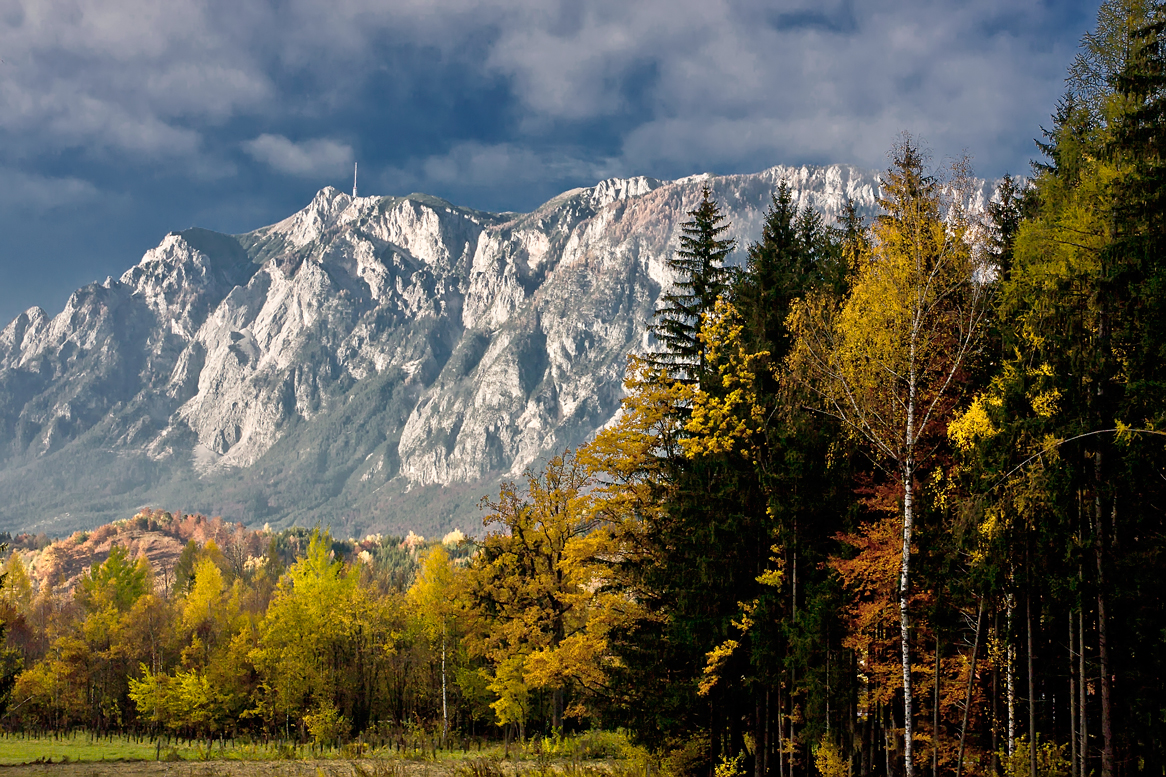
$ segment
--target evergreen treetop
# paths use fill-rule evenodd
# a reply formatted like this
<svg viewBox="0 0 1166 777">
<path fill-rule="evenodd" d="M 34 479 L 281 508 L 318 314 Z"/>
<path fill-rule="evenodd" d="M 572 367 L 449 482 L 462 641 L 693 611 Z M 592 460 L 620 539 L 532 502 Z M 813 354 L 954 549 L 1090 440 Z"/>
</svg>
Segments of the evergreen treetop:
<svg viewBox="0 0 1166 777">
<path fill-rule="evenodd" d="M 666 261 L 677 277 L 672 290 L 663 296 L 650 331 L 663 344 L 663 351 L 652 358 L 653 365 L 667 370 L 672 377 L 683 382 L 698 383 L 704 367 L 704 349 L 699 338 L 702 316 L 713 309 L 717 299 L 728 291 L 731 271 L 723 265 L 737 241 L 721 237 L 730 227 L 706 185 L 699 206 L 687 213 L 691 219 L 683 224 L 679 250 Z"/>
</svg>

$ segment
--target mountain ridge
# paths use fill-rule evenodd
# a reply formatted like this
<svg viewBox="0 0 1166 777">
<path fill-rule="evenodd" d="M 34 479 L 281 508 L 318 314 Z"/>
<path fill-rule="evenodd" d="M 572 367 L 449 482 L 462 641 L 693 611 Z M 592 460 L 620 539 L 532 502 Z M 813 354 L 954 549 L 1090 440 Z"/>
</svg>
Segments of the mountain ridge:
<svg viewBox="0 0 1166 777">
<path fill-rule="evenodd" d="M 836 218 L 849 195 L 866 215 L 874 213 L 878 174 L 843 165 L 770 168 L 762 173 L 725 176 L 703 174 L 670 181 L 641 177 L 608 180 L 560 194 L 529 213 L 487 214 L 428 195 L 356 198 L 327 186 L 303 209 L 274 224 L 235 236 L 197 228 L 171 233 L 119 277 L 79 288 L 56 317 L 32 307 L 0 330 L 0 529 L 69 532 L 131 515 L 144 504 L 214 514 L 250 524 L 330 523 L 347 532 L 418 530 L 426 534 L 478 527 L 476 501 L 550 452 L 578 444 L 609 420 L 619 405 L 626 354 L 646 346 L 645 329 L 661 289 L 671 281 L 664 259 L 675 249 L 678 231 L 706 183 L 722 204 L 738 242 L 737 262 L 756 235 L 778 181 L 787 181 L 797 200 Z"/>
</svg>

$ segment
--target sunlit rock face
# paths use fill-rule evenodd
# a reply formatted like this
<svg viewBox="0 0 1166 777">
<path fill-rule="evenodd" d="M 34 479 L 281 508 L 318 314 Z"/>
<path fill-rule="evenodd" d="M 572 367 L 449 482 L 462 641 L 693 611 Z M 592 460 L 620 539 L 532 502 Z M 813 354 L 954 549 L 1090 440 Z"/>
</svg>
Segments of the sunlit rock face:
<svg viewBox="0 0 1166 777">
<path fill-rule="evenodd" d="M 485 214 L 427 196 L 353 198 L 332 188 L 322 189 L 305 209 L 274 225 L 235 237 L 196 229 L 169 235 L 119 278 L 79 289 L 55 318 L 34 307 L 0 331 L 0 528 L 60 532 L 128 515 L 140 505 L 213 513 L 252 523 L 332 525 L 338 532 L 479 529 L 478 499 L 550 454 L 582 442 L 613 417 L 620 402 L 627 353 L 641 350 L 659 292 L 671 281 L 665 261 L 677 246 L 680 227 L 707 185 L 731 222 L 738 263 L 759 228 L 780 180 L 791 185 L 796 200 L 835 219 L 849 197 L 868 216 L 874 210 L 878 178 L 868 171 L 832 166 L 771 169 L 754 175 L 697 176 L 669 182 L 647 178 L 613 179 L 562 194 L 529 214 Z"/>
</svg>

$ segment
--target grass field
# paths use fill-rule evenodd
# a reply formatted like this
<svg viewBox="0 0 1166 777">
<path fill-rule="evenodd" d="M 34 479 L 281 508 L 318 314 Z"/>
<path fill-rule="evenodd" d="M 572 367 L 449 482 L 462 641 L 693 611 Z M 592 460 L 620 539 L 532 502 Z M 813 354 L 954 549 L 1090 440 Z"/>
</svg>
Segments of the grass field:
<svg viewBox="0 0 1166 777">
<path fill-rule="evenodd" d="M 352 758 L 353 751 L 328 750 L 320 753 L 307 746 L 295 747 L 234 742 L 214 743 L 208 752 L 205 742 L 164 742 L 161 747 L 147 739 L 118 736 L 95 738 L 83 731 L 43 738 L 8 734 L 0 735 L 0 777 L 23 777 L 27 775 L 54 775 L 58 777 L 140 777 L 158 774 L 176 777 L 408 777 L 551 777 L 552 773 L 568 777 L 590 777 L 611 772 L 612 760 L 591 757 L 554 755 L 531 742 L 525 748 L 515 745 L 509 761 L 499 745 L 480 751 L 438 751 L 436 759 L 416 754 L 408 758 L 389 751 L 367 753 L 364 757 Z"/>
<path fill-rule="evenodd" d="M 196 762 L 113 761 L 30 764 L 0 766 L 0 775 L 7 777 L 147 777 L 153 775 L 164 775 L 168 777 L 441 777 L 452 773 L 434 768 L 427 770 L 416 768 L 405 771 L 385 771 L 378 762 L 339 761 L 218 761 Z"/>
<path fill-rule="evenodd" d="M 117 736 L 96 738 L 85 732 L 72 732 L 56 737 L 28 737 L 18 734 L 0 736 L 0 765 L 30 764 L 35 762 L 48 763 L 119 761 L 157 761 L 255 760 L 298 759 L 321 755 L 326 758 L 328 754 L 315 754 L 308 746 L 280 751 L 277 747 L 266 747 L 259 745 L 214 742 L 208 752 L 205 742 L 192 742 L 185 740 L 162 741 L 161 746 L 147 738 Z"/>
</svg>

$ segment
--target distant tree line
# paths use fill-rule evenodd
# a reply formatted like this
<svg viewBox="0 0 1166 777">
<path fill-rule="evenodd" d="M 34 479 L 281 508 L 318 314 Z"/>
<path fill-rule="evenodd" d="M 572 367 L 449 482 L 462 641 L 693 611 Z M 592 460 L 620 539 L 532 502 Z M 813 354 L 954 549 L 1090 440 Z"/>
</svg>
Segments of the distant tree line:
<svg viewBox="0 0 1166 777">
<path fill-rule="evenodd" d="M 58 592 L 51 579 L 35 587 L 19 553 L 10 555 L 5 565 L 0 607 L 7 645 L 0 658 L 8 707 L 1 723 L 11 729 L 129 731 L 203 738 L 244 733 L 300 741 L 334 742 L 384 722 L 380 735 L 400 734 L 404 722 L 429 720 L 434 710 L 428 670 L 434 648 L 423 634 L 419 609 L 409 603 L 407 590 L 425 556 L 463 563 L 472 549 L 463 543 L 449 549 L 411 534 L 407 539 L 371 535 L 362 540 L 333 540 L 327 533 L 298 529 L 272 533 L 238 531 L 222 540 L 188 541 L 166 581 L 156 579 L 146 557 L 131 558 L 125 544 L 118 544 L 119 531 L 129 528 L 173 532 L 185 521 L 221 528 L 221 521 L 147 511 L 131 521 L 97 530 L 113 543 L 106 559 L 89 567 L 69 593 Z M 247 550 L 266 537 L 266 548 L 253 556 Z M 89 537 L 83 531 L 65 543 L 84 543 Z"/>
</svg>

